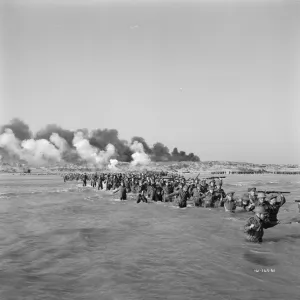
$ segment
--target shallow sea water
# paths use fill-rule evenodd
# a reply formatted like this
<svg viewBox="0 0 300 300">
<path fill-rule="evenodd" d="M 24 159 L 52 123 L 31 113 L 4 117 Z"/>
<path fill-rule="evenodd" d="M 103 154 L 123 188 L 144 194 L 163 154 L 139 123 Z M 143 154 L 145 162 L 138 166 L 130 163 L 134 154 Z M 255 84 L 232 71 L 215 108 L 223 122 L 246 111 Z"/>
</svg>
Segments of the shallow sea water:
<svg viewBox="0 0 300 300">
<path fill-rule="evenodd" d="M 238 210 L 234 215 L 218 210 L 189 207 L 185 209 L 178 209 L 168 204 L 137 204 L 132 200 L 120 202 L 112 195 L 89 188 L 82 188 L 79 182 L 64 183 L 59 176 L 38 176 L 0 175 L 0 300 L 41 300 L 46 299 L 77 300 L 133 300 L 170 299 L 174 300 L 195 299 L 299 299 L 300 289 L 300 224 L 280 225 L 265 231 L 264 242 L 260 245 L 245 242 L 242 228 L 246 220 L 252 215 Z M 251 186 L 255 186 L 259 189 L 283 190 L 292 192 L 287 198 L 287 202 L 280 210 L 279 219 L 284 220 L 300 217 L 295 199 L 300 199 L 300 176 L 263 175 L 227 176 L 224 182 L 224 191 L 235 191 L 237 196 L 241 195 Z"/>
</svg>

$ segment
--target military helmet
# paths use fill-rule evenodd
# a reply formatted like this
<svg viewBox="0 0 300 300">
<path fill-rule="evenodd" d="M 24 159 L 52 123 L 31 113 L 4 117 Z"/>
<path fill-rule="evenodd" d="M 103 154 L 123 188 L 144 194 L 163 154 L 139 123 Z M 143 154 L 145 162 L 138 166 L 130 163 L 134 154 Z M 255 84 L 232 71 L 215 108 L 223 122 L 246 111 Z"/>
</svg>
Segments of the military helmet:
<svg viewBox="0 0 300 300">
<path fill-rule="evenodd" d="M 217 186 L 222 186 L 222 180 L 221 179 L 217 179 L 215 182 Z"/>
<path fill-rule="evenodd" d="M 257 194 L 257 198 L 261 199 L 262 197 L 263 199 L 266 198 L 266 196 L 264 192 L 260 192 Z"/>
<path fill-rule="evenodd" d="M 269 201 L 274 200 L 272 199 L 277 199 L 278 195 L 271 195 L 269 199 Z"/>
<path fill-rule="evenodd" d="M 244 194 L 241 198 L 242 201 L 246 203 L 249 201 L 249 197 L 245 195 Z"/>
</svg>

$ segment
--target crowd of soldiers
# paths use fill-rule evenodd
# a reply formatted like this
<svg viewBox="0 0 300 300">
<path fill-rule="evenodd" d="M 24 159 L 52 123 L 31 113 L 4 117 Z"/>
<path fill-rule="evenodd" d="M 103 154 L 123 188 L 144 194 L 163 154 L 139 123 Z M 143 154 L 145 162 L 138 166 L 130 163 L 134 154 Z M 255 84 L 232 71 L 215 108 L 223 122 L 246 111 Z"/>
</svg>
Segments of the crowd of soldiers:
<svg viewBox="0 0 300 300">
<path fill-rule="evenodd" d="M 64 181 L 73 180 L 82 180 L 84 186 L 90 181 L 91 186 L 99 190 L 110 191 L 114 193 L 119 193 L 119 200 L 127 200 L 127 194 L 130 193 L 136 194 L 136 203 L 144 202 L 144 203 L 161 201 L 164 202 L 172 202 L 180 208 L 186 207 L 189 200 L 195 207 L 215 208 L 224 207 L 225 211 L 231 212 L 235 212 L 236 208 L 241 207 L 244 211 L 255 212 L 254 216 L 250 218 L 244 228 L 247 240 L 253 242 L 261 242 L 265 229 L 273 227 L 279 224 L 277 217 L 280 207 L 286 202 L 285 198 L 281 192 L 274 193 L 267 197 L 266 193 L 261 191 L 257 191 L 256 188 L 249 188 L 247 192 L 240 198 L 234 198 L 235 192 L 225 192 L 222 186 L 224 177 L 213 177 L 201 179 L 197 178 L 186 180 L 184 176 L 178 174 L 162 172 L 132 173 L 112 173 L 88 174 L 72 173 L 63 175 Z"/>
<path fill-rule="evenodd" d="M 224 205 L 226 199 L 233 201 L 232 197 L 234 193 L 230 193 L 226 194 L 222 188 L 222 179 L 218 177 L 213 177 L 200 180 L 198 177 L 194 179 L 186 180 L 185 177 L 177 174 L 172 174 L 165 172 L 149 172 L 145 173 L 114 173 L 88 174 L 86 173 L 82 174 L 76 173 L 64 175 L 64 181 L 73 180 L 82 180 L 84 187 L 89 180 L 92 187 L 102 190 L 113 191 L 114 193 L 119 192 L 120 200 L 126 200 L 129 192 L 137 195 L 137 203 L 153 201 L 172 202 L 176 203 L 181 208 L 187 207 L 187 200 L 192 200 L 195 206 L 212 207 L 216 208 Z M 232 206 L 231 210 L 235 209 Z M 210 179 L 209 183 L 206 182 Z"/>
</svg>

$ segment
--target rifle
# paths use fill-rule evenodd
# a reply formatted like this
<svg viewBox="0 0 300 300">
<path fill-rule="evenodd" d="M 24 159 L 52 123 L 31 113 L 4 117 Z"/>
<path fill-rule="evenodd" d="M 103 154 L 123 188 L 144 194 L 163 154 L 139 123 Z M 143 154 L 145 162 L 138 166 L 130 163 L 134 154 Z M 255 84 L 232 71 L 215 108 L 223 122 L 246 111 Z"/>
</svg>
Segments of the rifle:
<svg viewBox="0 0 300 300">
<path fill-rule="evenodd" d="M 290 192 L 275 191 L 257 191 L 257 193 L 263 193 L 270 194 L 274 193 L 285 194 L 289 194 Z"/>
<path fill-rule="evenodd" d="M 214 179 L 225 178 L 227 177 L 224 176 L 220 177 L 214 177 L 202 178 L 207 180 Z"/>
</svg>

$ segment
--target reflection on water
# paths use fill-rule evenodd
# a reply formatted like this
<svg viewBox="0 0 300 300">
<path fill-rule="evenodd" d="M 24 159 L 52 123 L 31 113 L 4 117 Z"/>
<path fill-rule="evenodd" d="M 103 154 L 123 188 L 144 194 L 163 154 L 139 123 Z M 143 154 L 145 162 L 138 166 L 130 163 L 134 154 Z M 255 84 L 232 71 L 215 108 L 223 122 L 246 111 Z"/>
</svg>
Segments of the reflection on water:
<svg viewBox="0 0 300 300">
<path fill-rule="evenodd" d="M 115 299 L 249 299 L 298 299 L 300 278 L 300 260 L 299 249 L 300 243 L 299 224 L 281 225 L 265 231 L 264 243 L 260 245 L 245 242 L 241 228 L 250 214 L 238 211 L 234 214 L 227 214 L 223 211 L 207 210 L 200 208 L 172 209 L 169 204 L 138 204 L 129 200 L 125 202 L 111 201 L 115 197 L 90 189 L 77 188 L 76 183 L 63 184 L 61 177 L 20 177 L 0 176 L 1 193 L 0 200 L 0 299 L 23 299 L 27 300 L 38 299 Z M 239 194 L 257 183 L 266 188 L 289 190 L 293 192 L 284 208 L 280 213 L 280 219 L 296 217 L 298 213 L 297 206 L 293 201 L 300 193 L 300 180 L 294 176 L 272 176 L 266 177 L 244 176 L 232 176 L 226 179 L 225 190 L 233 189 Z M 258 272 L 262 268 L 276 270 L 268 273 Z"/>
<path fill-rule="evenodd" d="M 244 254 L 244 259 L 249 261 L 249 262 L 253 263 L 262 267 L 273 267 L 277 265 L 278 265 L 278 263 L 276 259 L 272 258 L 273 257 L 269 254 L 264 254 L 247 251 Z"/>
</svg>

